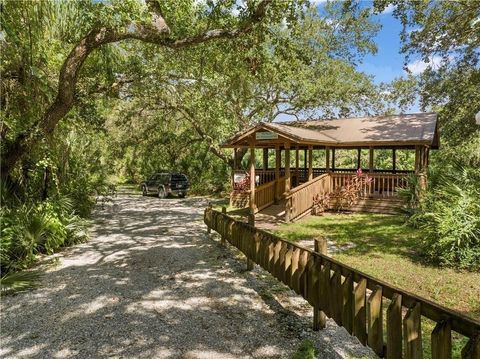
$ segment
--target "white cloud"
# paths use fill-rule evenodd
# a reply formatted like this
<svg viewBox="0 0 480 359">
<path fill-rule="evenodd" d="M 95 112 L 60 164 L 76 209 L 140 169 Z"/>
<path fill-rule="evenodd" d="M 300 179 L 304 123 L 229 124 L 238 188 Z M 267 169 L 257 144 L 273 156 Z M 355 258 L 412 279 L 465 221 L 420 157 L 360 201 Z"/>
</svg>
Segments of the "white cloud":
<svg viewBox="0 0 480 359">
<path fill-rule="evenodd" d="M 417 60 L 408 64 L 407 63 L 407 68 L 413 75 L 417 75 L 422 73 L 423 72 L 429 67 L 435 68 L 440 66 L 441 65 L 443 60 L 440 56 L 434 56 L 430 58 L 428 62 L 424 62 L 423 60 Z"/>
<path fill-rule="evenodd" d="M 392 4 L 390 4 L 380 13 L 383 14 L 389 14 L 393 12 L 396 8 L 396 6 Z"/>
</svg>

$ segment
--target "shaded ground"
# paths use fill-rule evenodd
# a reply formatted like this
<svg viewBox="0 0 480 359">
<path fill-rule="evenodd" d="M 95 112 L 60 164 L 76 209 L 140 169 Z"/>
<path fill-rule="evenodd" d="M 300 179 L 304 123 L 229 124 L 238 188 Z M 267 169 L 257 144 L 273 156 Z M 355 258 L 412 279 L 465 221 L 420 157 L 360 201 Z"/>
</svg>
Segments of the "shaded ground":
<svg viewBox="0 0 480 359">
<path fill-rule="evenodd" d="M 259 268 L 245 273 L 243 259 L 234 249 L 221 247 L 216 240 L 207 236 L 202 220 L 203 209 L 207 203 L 206 199 L 198 198 L 161 200 L 157 198 L 120 194 L 116 200 L 96 212 L 91 241 L 68 249 L 60 254 L 45 260 L 56 264 L 49 265 L 39 289 L 32 291 L 2 298 L 1 347 L 0 356 L 6 358 L 190 358 L 291 358 L 303 339 L 310 339 L 320 351 L 319 358 L 362 357 L 372 355 L 342 329 L 329 322 L 326 330 L 316 334 L 310 330 L 310 308 L 304 301 Z"/>
</svg>

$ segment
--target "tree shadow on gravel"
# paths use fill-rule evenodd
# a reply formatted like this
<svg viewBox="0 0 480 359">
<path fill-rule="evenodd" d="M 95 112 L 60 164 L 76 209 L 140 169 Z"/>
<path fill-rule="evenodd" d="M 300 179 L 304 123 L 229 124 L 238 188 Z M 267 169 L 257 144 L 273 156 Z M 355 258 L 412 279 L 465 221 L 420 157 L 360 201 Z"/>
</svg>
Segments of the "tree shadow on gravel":
<svg viewBox="0 0 480 359">
<path fill-rule="evenodd" d="M 254 274 L 243 272 L 243 263 L 234 258 L 234 252 L 221 246 L 206 235 L 202 215 L 206 200 L 197 198 L 180 200 L 120 196 L 107 210 L 98 213 L 91 241 L 65 250 L 59 266 L 46 271 L 41 287 L 37 290 L 3 298 L 2 307 L 1 357 L 10 358 L 208 358 L 289 358 L 302 340 L 301 332 L 309 320 L 285 309 L 273 296 L 264 295 L 274 278 L 256 278 Z"/>
</svg>

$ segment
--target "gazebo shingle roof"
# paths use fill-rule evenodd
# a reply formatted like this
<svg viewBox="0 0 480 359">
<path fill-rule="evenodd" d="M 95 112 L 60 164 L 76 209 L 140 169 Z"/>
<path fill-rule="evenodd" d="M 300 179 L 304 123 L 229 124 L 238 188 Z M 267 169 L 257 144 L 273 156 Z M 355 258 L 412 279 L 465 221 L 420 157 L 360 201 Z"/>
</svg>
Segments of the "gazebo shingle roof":
<svg viewBox="0 0 480 359">
<path fill-rule="evenodd" d="M 438 148 L 437 120 L 437 113 L 416 113 L 412 114 L 367 117 L 349 118 L 326 120 L 316 120 L 285 122 L 263 123 L 252 127 L 235 135 L 224 143 L 222 147 L 231 147 L 248 145 L 248 136 L 256 132 L 268 131 L 273 132 L 295 143 L 302 144 L 313 144 L 329 146 L 389 146 L 428 145 L 434 148 Z"/>
</svg>

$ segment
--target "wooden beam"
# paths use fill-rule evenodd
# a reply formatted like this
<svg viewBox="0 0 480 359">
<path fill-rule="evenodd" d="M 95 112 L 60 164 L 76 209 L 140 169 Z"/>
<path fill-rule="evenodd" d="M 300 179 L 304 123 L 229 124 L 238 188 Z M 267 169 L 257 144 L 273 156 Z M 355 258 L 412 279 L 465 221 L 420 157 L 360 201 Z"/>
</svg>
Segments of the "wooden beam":
<svg viewBox="0 0 480 359">
<path fill-rule="evenodd" d="M 396 173 L 396 149 L 394 149 L 396 148 L 392 149 L 392 165 L 393 173 Z"/>
<path fill-rule="evenodd" d="M 232 191 L 234 188 L 234 178 L 235 170 L 237 170 L 237 158 L 236 160 L 237 154 L 237 148 L 234 148 L 233 151 L 233 166 L 231 175 L 231 179 Z"/>
<path fill-rule="evenodd" d="M 308 151 L 308 181 L 312 180 L 313 178 L 313 147 L 311 146 L 309 146 Z"/>
<path fill-rule="evenodd" d="M 326 147 L 325 151 L 326 163 L 325 167 L 327 172 L 329 173 L 331 172 L 330 169 L 330 147 Z"/>
<path fill-rule="evenodd" d="M 285 144 L 285 192 L 288 192 L 291 188 L 291 184 L 290 165 L 290 144 L 286 143 L 288 144 Z"/>
<path fill-rule="evenodd" d="M 414 169 L 416 174 L 420 173 L 419 172 L 420 155 L 420 151 L 419 146 L 415 146 L 415 165 Z"/>
<path fill-rule="evenodd" d="M 268 148 L 264 148 L 263 151 L 263 170 L 268 170 L 268 153 L 269 149 Z"/>
<path fill-rule="evenodd" d="M 250 151 L 250 200 L 249 205 L 251 213 L 255 213 L 256 212 L 255 199 L 255 151 L 254 142 L 252 138 L 251 142 Z"/>
<path fill-rule="evenodd" d="M 275 203 L 278 203 L 281 194 L 281 190 L 278 185 L 280 176 L 281 156 L 280 146 L 276 144 L 275 149 L 275 182 L 276 180 L 275 189 Z"/>
<path fill-rule="evenodd" d="M 295 163 L 296 161 L 295 175 L 296 177 L 295 186 L 298 186 L 300 184 L 299 177 L 299 147 L 297 144 L 296 149 L 296 154 Z"/>
<path fill-rule="evenodd" d="M 359 149 L 361 148 L 357 149 L 357 169 L 361 168 L 361 149 Z"/>
<path fill-rule="evenodd" d="M 335 169 L 335 148 L 332 148 L 332 170 L 334 173 Z"/>
<path fill-rule="evenodd" d="M 307 148 L 304 148 L 304 172 L 307 173 L 308 165 L 307 152 Z"/>
</svg>

